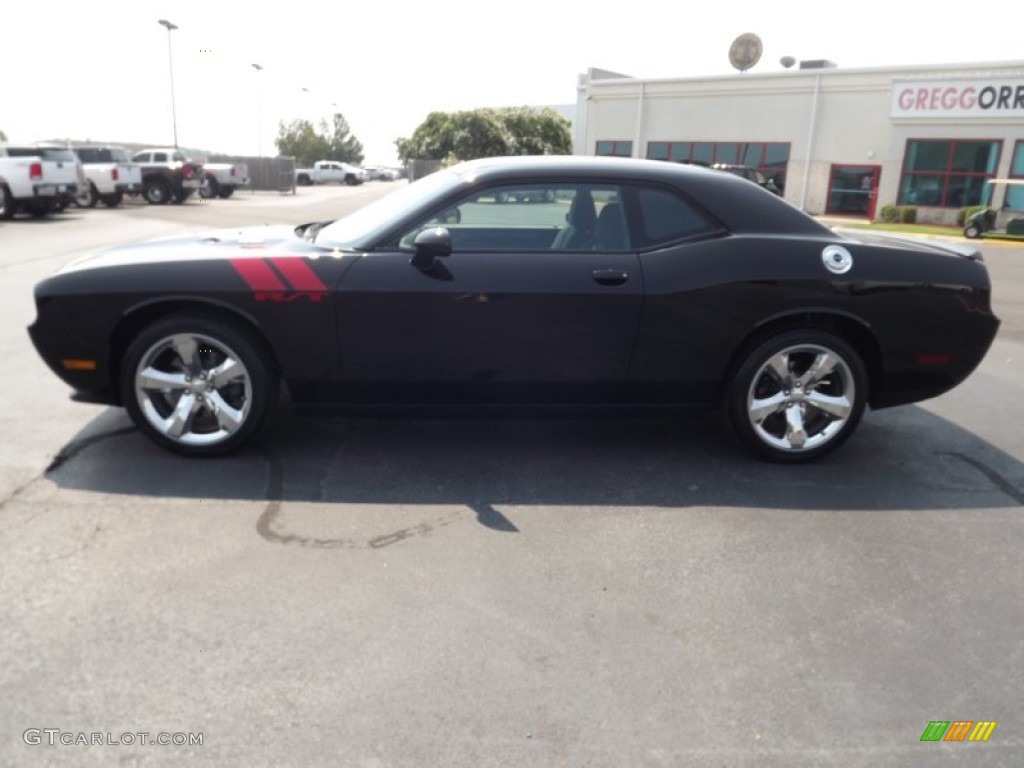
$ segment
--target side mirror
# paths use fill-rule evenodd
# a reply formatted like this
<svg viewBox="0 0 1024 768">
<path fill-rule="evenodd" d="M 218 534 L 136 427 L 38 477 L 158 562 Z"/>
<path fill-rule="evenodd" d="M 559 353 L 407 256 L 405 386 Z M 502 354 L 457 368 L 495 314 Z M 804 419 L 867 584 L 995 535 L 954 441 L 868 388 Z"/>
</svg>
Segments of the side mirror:
<svg viewBox="0 0 1024 768">
<path fill-rule="evenodd" d="M 411 259 L 411 265 L 423 271 L 429 271 L 435 266 L 437 258 L 443 258 L 449 256 L 452 250 L 451 237 L 448 229 L 441 227 L 434 227 L 420 232 L 414 240 L 414 253 Z"/>
</svg>

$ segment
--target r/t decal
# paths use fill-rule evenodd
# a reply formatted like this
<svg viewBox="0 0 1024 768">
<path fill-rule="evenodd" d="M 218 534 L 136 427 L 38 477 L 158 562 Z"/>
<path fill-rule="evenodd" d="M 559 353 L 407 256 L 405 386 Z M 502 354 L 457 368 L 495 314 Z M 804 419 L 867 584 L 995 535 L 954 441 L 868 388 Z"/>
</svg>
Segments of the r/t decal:
<svg viewBox="0 0 1024 768">
<path fill-rule="evenodd" d="M 327 292 L 327 288 L 313 270 L 299 257 L 271 257 L 269 258 L 244 258 L 230 259 L 231 265 L 253 292 L 254 300 L 260 302 L 288 303 L 305 300 L 312 302 L 319 302 Z"/>
</svg>

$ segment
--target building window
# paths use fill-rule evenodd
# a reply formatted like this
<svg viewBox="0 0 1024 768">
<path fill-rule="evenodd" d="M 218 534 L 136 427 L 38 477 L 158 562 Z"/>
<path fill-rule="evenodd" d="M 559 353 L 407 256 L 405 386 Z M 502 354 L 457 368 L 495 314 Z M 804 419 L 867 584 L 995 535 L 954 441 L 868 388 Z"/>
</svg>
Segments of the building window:
<svg viewBox="0 0 1024 768">
<path fill-rule="evenodd" d="M 986 179 L 993 178 L 996 169 L 1001 141 L 908 140 L 898 198 L 898 204 L 954 208 L 982 204 Z"/>
<path fill-rule="evenodd" d="M 680 142 L 656 141 L 647 144 L 647 158 L 703 165 L 717 164 L 742 165 L 758 170 L 779 188 L 780 193 L 784 192 L 790 149 L 790 144 L 786 142 Z"/>
<path fill-rule="evenodd" d="M 1006 190 L 1004 207 L 1013 211 L 1024 211 L 1024 183 L 1006 185 Z M 1024 180 L 1024 141 L 1018 140 L 1015 145 L 1010 169 L 1009 177 Z"/>
<path fill-rule="evenodd" d="M 619 141 L 605 140 L 603 141 L 598 141 L 596 145 L 596 154 L 600 156 L 632 157 L 632 141 Z"/>
</svg>

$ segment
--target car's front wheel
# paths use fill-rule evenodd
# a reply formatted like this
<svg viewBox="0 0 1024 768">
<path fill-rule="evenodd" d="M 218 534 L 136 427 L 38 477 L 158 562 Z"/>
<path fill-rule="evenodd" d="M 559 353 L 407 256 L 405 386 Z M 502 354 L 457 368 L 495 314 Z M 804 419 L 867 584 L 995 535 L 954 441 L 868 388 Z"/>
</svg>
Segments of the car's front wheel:
<svg viewBox="0 0 1024 768">
<path fill-rule="evenodd" d="M 731 427 L 742 443 L 759 457 L 782 462 L 795 462 L 811 460 L 834 450 L 853 432 L 863 413 L 868 393 L 868 378 L 864 363 L 855 349 L 838 335 L 815 329 L 783 331 L 749 348 L 742 357 L 728 390 L 726 406 Z"/>
<path fill-rule="evenodd" d="M 209 455 L 226 453 L 237 448 L 259 430 L 277 400 L 278 380 L 268 355 L 259 339 L 241 324 L 225 319 L 200 315 L 184 314 L 167 317 L 145 328 L 129 345 L 123 359 L 120 384 L 122 400 L 137 427 L 160 446 L 185 455 Z"/>
<path fill-rule="evenodd" d="M 91 182 L 83 186 L 81 191 L 76 198 L 75 202 L 78 207 L 83 208 L 94 208 L 99 200 L 99 194 L 94 184 Z"/>
</svg>

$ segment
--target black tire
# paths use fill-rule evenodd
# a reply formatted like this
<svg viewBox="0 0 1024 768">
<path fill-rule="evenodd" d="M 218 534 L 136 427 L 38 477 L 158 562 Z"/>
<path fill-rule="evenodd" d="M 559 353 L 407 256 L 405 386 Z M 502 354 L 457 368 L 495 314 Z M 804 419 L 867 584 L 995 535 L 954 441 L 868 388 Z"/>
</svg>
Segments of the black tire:
<svg viewBox="0 0 1024 768">
<path fill-rule="evenodd" d="M 306 174 L 300 174 L 296 181 L 299 186 L 311 186 L 312 182 L 311 178 Z"/>
<path fill-rule="evenodd" d="M 730 428 L 744 446 L 759 457 L 778 462 L 795 463 L 816 459 L 838 448 L 854 431 L 863 413 L 868 395 L 868 378 L 865 365 L 854 347 L 834 333 L 809 328 L 783 331 L 748 345 L 739 355 L 737 366 L 728 387 L 725 406 Z M 820 375 L 814 375 L 814 366 L 819 363 L 825 366 Z M 783 377 L 780 372 L 782 368 L 789 372 Z"/>
<path fill-rule="evenodd" d="M 165 317 L 142 330 L 129 345 L 122 359 L 119 385 L 122 401 L 138 429 L 159 446 L 183 455 L 194 456 L 220 455 L 236 449 L 256 434 L 264 424 L 278 398 L 278 377 L 266 347 L 254 332 L 237 320 L 196 313 L 183 313 Z M 228 379 L 216 382 L 213 375 L 229 358 L 237 363 Z M 141 375 L 143 371 L 151 371 L 148 379 Z M 176 420 L 172 419 L 179 409 L 182 415 Z"/>
<path fill-rule="evenodd" d="M 97 204 L 99 197 L 98 191 L 93 183 L 89 182 L 84 192 L 75 198 L 75 205 L 80 208 L 94 208 Z"/>
<path fill-rule="evenodd" d="M 982 234 L 980 226 L 976 223 L 971 223 L 964 227 L 963 235 L 970 239 L 978 239 Z"/>
<path fill-rule="evenodd" d="M 50 214 L 54 209 L 55 205 L 55 201 L 33 201 L 24 205 L 24 210 L 33 218 L 43 218 Z"/>
<path fill-rule="evenodd" d="M 0 184 L 0 220 L 8 220 L 12 219 L 16 211 L 16 205 L 8 187 L 4 184 Z"/>
<path fill-rule="evenodd" d="M 121 204 L 123 200 L 123 192 L 117 191 L 109 195 L 101 196 L 101 200 L 106 207 L 114 208 Z"/>
<path fill-rule="evenodd" d="M 149 204 L 162 205 L 170 201 L 172 196 L 170 186 L 165 180 L 157 178 L 144 182 L 143 195 Z"/>
<path fill-rule="evenodd" d="M 226 199 L 231 197 L 235 191 L 235 187 L 221 187 L 219 194 L 220 199 Z"/>
<path fill-rule="evenodd" d="M 350 186 L 354 186 L 360 183 L 354 174 L 347 174 L 344 178 L 344 183 Z"/>
<path fill-rule="evenodd" d="M 220 192 L 220 184 L 214 176 L 210 175 L 205 175 L 202 182 L 202 186 L 200 192 L 201 197 L 208 199 L 217 198 Z"/>
</svg>

